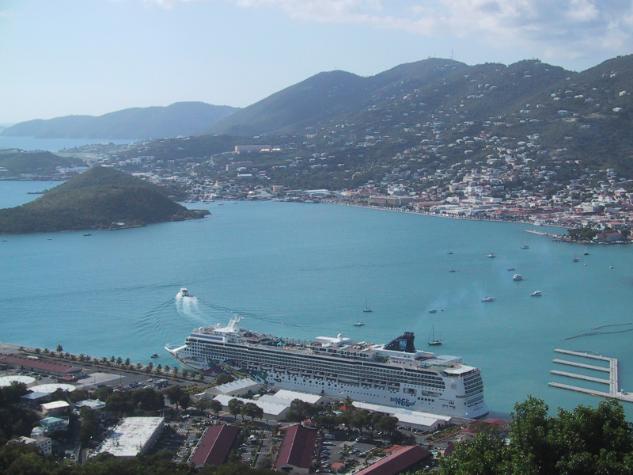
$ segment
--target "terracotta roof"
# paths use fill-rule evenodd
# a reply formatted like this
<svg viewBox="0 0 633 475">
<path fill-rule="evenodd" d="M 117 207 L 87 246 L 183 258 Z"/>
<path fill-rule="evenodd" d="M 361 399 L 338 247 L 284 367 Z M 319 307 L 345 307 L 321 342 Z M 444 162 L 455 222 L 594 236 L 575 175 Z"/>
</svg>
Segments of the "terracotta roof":
<svg viewBox="0 0 633 475">
<path fill-rule="evenodd" d="M 420 446 L 393 446 L 390 455 L 384 457 L 368 467 L 356 473 L 356 475 L 395 475 L 407 469 L 423 460 L 429 456 L 429 452 Z"/>
<path fill-rule="evenodd" d="M 191 463 L 196 466 L 211 465 L 220 465 L 225 462 L 239 432 L 238 427 L 222 424 L 214 426 L 207 429 L 198 443 L 190 459 Z"/>
<path fill-rule="evenodd" d="M 315 445 L 317 433 L 316 429 L 307 428 L 300 424 L 296 424 L 285 429 L 286 433 L 281 445 L 275 465 L 276 469 L 289 465 L 308 469 L 311 467 Z"/>
<path fill-rule="evenodd" d="M 53 362 L 37 359 L 24 358 L 10 355 L 0 356 L 0 362 L 16 366 L 20 366 L 25 368 L 59 374 L 67 374 L 80 371 L 80 368 L 69 365 L 69 364 Z"/>
</svg>

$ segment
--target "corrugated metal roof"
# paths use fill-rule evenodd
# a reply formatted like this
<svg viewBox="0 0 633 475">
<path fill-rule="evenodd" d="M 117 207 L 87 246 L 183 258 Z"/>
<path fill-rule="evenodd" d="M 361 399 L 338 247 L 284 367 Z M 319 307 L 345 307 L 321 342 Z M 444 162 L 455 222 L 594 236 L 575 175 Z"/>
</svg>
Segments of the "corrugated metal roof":
<svg viewBox="0 0 633 475">
<path fill-rule="evenodd" d="M 296 424 L 285 429 L 286 433 L 281 445 L 275 465 L 276 470 L 288 465 L 307 469 L 311 468 L 314 451 L 317 433 L 316 429 L 307 428 L 300 424 Z"/>
<path fill-rule="evenodd" d="M 421 446 L 394 446 L 391 451 L 390 455 L 383 458 L 368 467 L 357 472 L 355 475 L 395 475 L 409 468 L 423 460 L 429 456 L 429 452 Z"/>
<path fill-rule="evenodd" d="M 224 424 L 220 424 L 208 428 L 198 443 L 189 461 L 196 466 L 211 465 L 220 465 L 225 462 L 239 432 L 239 428 Z"/>
<path fill-rule="evenodd" d="M 9 355 L 0 356 L 0 362 L 16 366 L 20 366 L 25 368 L 59 374 L 67 374 L 81 371 L 80 368 L 62 363 L 52 362 L 44 360 L 25 358 Z"/>
</svg>

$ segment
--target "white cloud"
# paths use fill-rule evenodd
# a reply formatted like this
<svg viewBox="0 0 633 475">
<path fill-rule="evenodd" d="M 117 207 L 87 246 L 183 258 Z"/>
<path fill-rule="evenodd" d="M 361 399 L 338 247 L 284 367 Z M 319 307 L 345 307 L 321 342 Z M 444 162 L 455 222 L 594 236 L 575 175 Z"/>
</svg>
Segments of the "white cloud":
<svg viewBox="0 0 633 475">
<path fill-rule="evenodd" d="M 546 59 L 572 59 L 591 54 L 614 54 L 633 45 L 633 0 L 410 0 L 406 1 L 384 0 L 227 0 L 243 8 L 259 8 L 278 9 L 291 18 L 304 21 L 356 24 L 365 24 L 375 27 L 399 30 L 425 36 L 450 36 L 464 38 L 471 36 L 485 39 L 491 44 L 513 44 L 533 49 Z"/>
</svg>

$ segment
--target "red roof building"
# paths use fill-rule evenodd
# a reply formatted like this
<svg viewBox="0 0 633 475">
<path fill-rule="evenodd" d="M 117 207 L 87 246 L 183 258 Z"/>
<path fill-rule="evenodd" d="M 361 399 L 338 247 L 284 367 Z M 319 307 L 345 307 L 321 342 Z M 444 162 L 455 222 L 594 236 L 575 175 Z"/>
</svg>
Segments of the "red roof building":
<svg viewBox="0 0 633 475">
<path fill-rule="evenodd" d="M 286 433 L 282 442 L 274 468 L 292 474 L 302 474 L 309 473 L 312 464 L 317 435 L 316 429 L 306 427 L 300 424 L 296 424 L 285 429 Z"/>
<path fill-rule="evenodd" d="M 220 424 L 208 428 L 202 436 L 190 458 L 190 461 L 194 466 L 199 467 L 206 465 L 220 465 L 226 462 L 231 449 L 234 444 L 239 432 L 239 428 L 224 424 Z"/>
<path fill-rule="evenodd" d="M 395 475 L 416 465 L 429 456 L 429 452 L 421 446 L 394 446 L 389 450 L 390 454 L 384 457 L 368 467 L 357 472 L 356 475 Z"/>
<path fill-rule="evenodd" d="M 0 358 L 0 363 L 8 364 L 12 366 L 19 367 L 33 371 L 45 373 L 60 376 L 65 376 L 80 372 L 81 368 L 73 366 L 68 364 L 38 359 L 25 358 L 11 355 L 2 355 Z"/>
</svg>

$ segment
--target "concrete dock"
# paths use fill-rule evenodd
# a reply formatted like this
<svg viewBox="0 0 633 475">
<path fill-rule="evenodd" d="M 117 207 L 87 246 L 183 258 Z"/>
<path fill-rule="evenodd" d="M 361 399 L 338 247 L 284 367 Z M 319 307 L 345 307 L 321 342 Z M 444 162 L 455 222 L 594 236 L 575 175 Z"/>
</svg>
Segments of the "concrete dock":
<svg viewBox="0 0 633 475">
<path fill-rule="evenodd" d="M 606 367 L 587 364 L 566 360 L 555 358 L 552 362 L 559 364 L 588 369 L 596 371 L 601 371 L 609 373 L 611 368 Z"/>
<path fill-rule="evenodd" d="M 594 377 L 576 373 L 572 373 L 563 371 L 551 370 L 550 373 L 554 375 L 583 380 L 603 384 L 610 385 L 610 380 L 599 378 Z"/>
<path fill-rule="evenodd" d="M 619 371 L 617 358 L 591 353 L 561 349 L 558 348 L 554 350 L 557 353 L 594 360 L 604 361 L 609 363 L 609 367 L 595 365 L 567 360 L 557 358 L 553 359 L 553 363 L 607 373 L 609 377 L 605 379 L 578 373 L 555 370 L 549 371 L 552 375 L 596 383 L 608 385 L 609 391 L 603 391 L 560 383 L 554 382 L 547 384 L 552 387 L 576 392 L 598 397 L 602 397 L 616 399 L 625 402 L 633 403 L 633 395 L 620 390 Z"/>
</svg>

